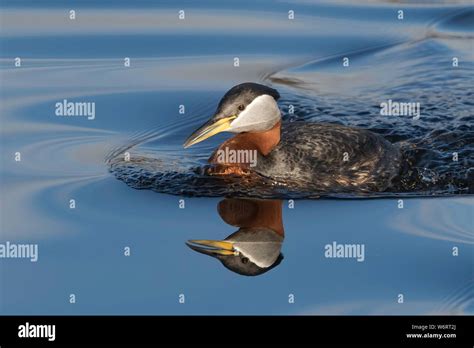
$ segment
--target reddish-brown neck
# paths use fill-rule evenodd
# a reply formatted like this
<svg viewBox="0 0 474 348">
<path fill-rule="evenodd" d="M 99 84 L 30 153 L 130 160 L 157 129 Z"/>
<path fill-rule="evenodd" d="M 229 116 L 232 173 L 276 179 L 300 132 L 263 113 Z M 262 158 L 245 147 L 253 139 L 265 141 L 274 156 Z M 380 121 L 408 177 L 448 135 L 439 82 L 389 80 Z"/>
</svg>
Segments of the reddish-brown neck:
<svg viewBox="0 0 474 348">
<path fill-rule="evenodd" d="M 265 156 L 269 154 L 280 141 L 281 121 L 278 121 L 270 130 L 259 132 L 250 132 L 240 133 L 224 142 L 219 147 L 209 160 L 212 164 L 214 160 L 215 155 L 218 150 L 227 148 L 230 150 L 257 150 L 261 154 Z"/>
<path fill-rule="evenodd" d="M 263 227 L 271 229 L 284 238 L 284 232 L 282 214 L 282 202 L 279 200 L 256 200 L 234 199 L 225 199 L 218 204 L 218 211 L 221 217 L 226 223 L 234 226 L 246 228 L 259 227 Z"/>
</svg>

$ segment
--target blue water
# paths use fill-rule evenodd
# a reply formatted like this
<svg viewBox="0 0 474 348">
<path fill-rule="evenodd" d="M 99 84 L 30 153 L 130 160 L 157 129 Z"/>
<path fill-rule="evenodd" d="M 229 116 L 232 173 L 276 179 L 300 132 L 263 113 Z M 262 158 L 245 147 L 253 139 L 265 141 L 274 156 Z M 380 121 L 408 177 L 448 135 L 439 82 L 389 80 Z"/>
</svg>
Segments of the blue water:
<svg viewBox="0 0 474 348">
<path fill-rule="evenodd" d="M 26 259 L 0 259 L 0 314 L 472 314 L 474 310 L 473 125 L 472 101 L 474 76 L 473 7 L 467 3 L 316 2 L 300 1 L 179 2 L 123 1 L 103 2 L 81 1 L 73 5 L 63 1 L 2 1 L 0 22 L 1 140 L 1 169 L 0 243 L 38 243 L 39 257 L 37 263 Z M 260 82 L 279 89 L 284 121 L 332 122 L 367 128 L 394 142 L 414 143 L 418 149 L 407 153 L 417 166 L 385 199 L 296 199 L 289 193 L 261 195 L 280 198 L 284 239 L 280 246 L 283 260 L 262 275 L 247 277 L 227 269 L 218 260 L 191 250 L 184 242 L 197 239 L 222 240 L 243 226 L 225 222 L 218 206 L 225 196 L 242 193 L 238 186 L 197 186 L 192 168 L 205 164 L 210 152 L 229 135 L 221 134 L 186 151 L 181 146 L 188 135 L 212 114 L 221 96 L 233 85 L 246 81 Z M 421 101 L 423 115 L 417 124 L 404 117 L 380 116 L 379 103 L 388 99 Z M 63 100 L 96 102 L 96 118 L 55 116 L 55 104 Z M 365 260 L 325 258 L 325 245 L 335 243 L 365 245 Z M 149 181 L 157 173 L 171 171 L 177 180 Z M 126 166 L 117 161 L 128 150 L 133 158 Z M 343 68 L 341 62 L 344 56 L 350 56 L 350 68 Z M 186 20 L 178 21 L 179 9 L 186 10 Z M 76 20 L 68 20 L 69 10 L 76 9 Z M 397 20 L 397 10 L 404 9 L 404 20 Z M 295 21 L 288 20 L 288 10 L 295 10 Z M 452 151 L 460 154 L 458 163 L 451 160 Z M 124 67 L 124 57 L 131 57 L 131 67 Z M 232 65 L 235 56 L 240 57 L 240 68 Z M 14 67 L 14 58 L 21 57 L 21 67 Z M 452 67 L 452 57 L 459 57 L 459 66 Z M 70 198 L 76 200 L 76 209 L 69 208 Z M 178 113 L 180 103 L 186 106 L 185 114 Z M 69 303 L 70 294 L 76 295 L 76 304 Z M 124 256 L 124 247 L 130 247 L 131 256 Z M 21 162 L 15 161 L 15 152 L 21 152 Z M 288 113 L 289 105 L 295 105 L 295 114 Z M 185 294 L 185 303 L 179 303 L 179 294 Z"/>
</svg>

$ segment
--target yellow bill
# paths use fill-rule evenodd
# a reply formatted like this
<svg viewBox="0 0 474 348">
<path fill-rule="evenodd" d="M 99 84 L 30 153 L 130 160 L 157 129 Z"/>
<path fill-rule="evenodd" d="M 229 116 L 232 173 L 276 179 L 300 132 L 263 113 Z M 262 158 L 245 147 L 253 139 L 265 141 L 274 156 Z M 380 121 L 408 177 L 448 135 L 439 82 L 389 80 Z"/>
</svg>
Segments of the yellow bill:
<svg viewBox="0 0 474 348">
<path fill-rule="evenodd" d="M 233 115 L 228 117 L 220 119 L 216 121 L 212 119 L 198 129 L 190 135 L 184 144 L 184 148 L 187 148 L 208 138 L 218 133 L 225 131 L 230 128 L 231 122 L 238 116 Z"/>
<path fill-rule="evenodd" d="M 186 244 L 194 250 L 203 253 L 211 255 L 211 254 L 224 255 L 235 255 L 236 251 L 234 250 L 233 243 L 225 241 L 203 240 L 189 240 Z"/>
</svg>

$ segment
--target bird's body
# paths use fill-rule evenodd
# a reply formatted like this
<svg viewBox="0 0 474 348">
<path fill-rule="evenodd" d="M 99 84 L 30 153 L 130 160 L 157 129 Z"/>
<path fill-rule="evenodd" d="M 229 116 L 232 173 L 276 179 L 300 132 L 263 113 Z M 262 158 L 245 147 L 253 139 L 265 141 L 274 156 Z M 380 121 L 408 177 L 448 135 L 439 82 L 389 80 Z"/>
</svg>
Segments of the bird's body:
<svg viewBox="0 0 474 348">
<path fill-rule="evenodd" d="M 387 188 L 391 181 L 398 174 L 401 157 L 399 149 L 381 136 L 366 130 L 334 124 L 298 122 L 285 124 L 282 128 L 281 139 L 277 146 L 266 156 L 259 155 L 255 169 L 257 173 L 277 181 L 281 181 L 298 186 L 320 187 L 321 191 L 346 191 L 360 190 L 381 191 Z"/>
<path fill-rule="evenodd" d="M 213 118 L 194 133 L 186 142 L 185 148 L 222 131 L 229 131 L 237 134 L 219 146 L 208 160 L 213 166 L 208 173 L 212 175 L 245 175 L 256 173 L 277 183 L 307 190 L 311 189 L 324 192 L 358 192 L 383 191 L 391 185 L 393 179 L 398 175 L 401 161 L 401 153 L 398 146 L 392 144 L 380 135 L 363 129 L 335 124 L 300 122 L 282 123 L 281 116 L 276 101 L 280 96 L 276 90 L 262 85 L 251 83 L 245 83 L 234 87 L 223 97 Z M 232 157 L 222 155 L 229 153 L 240 155 Z"/>
</svg>

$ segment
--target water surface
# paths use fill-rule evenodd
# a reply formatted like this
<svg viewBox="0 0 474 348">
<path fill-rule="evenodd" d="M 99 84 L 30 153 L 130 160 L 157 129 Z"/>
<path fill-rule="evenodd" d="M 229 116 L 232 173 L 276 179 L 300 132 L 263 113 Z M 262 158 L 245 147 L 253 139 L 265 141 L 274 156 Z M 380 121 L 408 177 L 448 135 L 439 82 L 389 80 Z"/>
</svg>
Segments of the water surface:
<svg viewBox="0 0 474 348">
<path fill-rule="evenodd" d="M 71 4 L 63 2 L 3 1 L 0 21 L 1 135 L 1 242 L 38 243 L 40 259 L 35 263 L 25 259 L 0 259 L 0 312 L 6 314 L 473 314 L 473 308 L 473 126 L 473 8 L 467 3 L 398 4 L 381 2 L 354 3 L 301 1 L 257 2 L 176 2 L 118 1 L 105 5 L 87 1 L 76 3 L 77 20 L 67 19 Z M 225 90 L 243 81 L 262 82 L 280 90 L 283 121 L 328 122 L 364 127 L 406 146 L 406 176 L 381 200 L 299 199 L 319 196 L 264 187 L 243 190 L 239 182 L 224 185 L 201 177 L 193 168 L 204 166 L 211 151 L 229 135 L 221 134 L 184 151 L 183 140 L 212 114 Z M 227 269 L 217 260 L 189 249 L 184 242 L 199 239 L 222 240 L 240 229 L 241 223 L 228 223 L 217 208 L 226 197 L 280 198 L 283 233 L 280 263 L 258 276 L 244 276 Z M 421 119 L 380 116 L 380 103 L 388 99 L 421 102 Z M 96 102 L 96 119 L 56 117 L 54 104 L 63 100 Z M 325 246 L 334 242 L 365 245 L 365 261 L 325 258 Z M 178 21 L 177 10 L 186 9 L 186 21 Z M 14 57 L 22 57 L 22 67 L 14 67 Z M 344 69 L 341 60 L 350 56 L 350 67 Z M 404 21 L 397 20 L 397 10 L 404 9 Z M 295 10 L 295 20 L 288 21 L 288 10 Z M 240 68 L 233 67 L 233 57 L 240 57 Z M 131 57 L 131 67 L 124 67 L 124 57 Z M 125 151 L 131 154 L 131 162 L 123 162 Z M 76 294 L 76 304 L 69 303 L 69 294 Z M 69 209 L 70 199 L 76 199 L 76 209 Z M 15 162 L 15 152 L 21 152 L 21 162 Z M 452 67 L 453 57 L 459 58 L 459 66 Z M 458 152 L 459 161 L 452 161 L 452 152 Z M 131 247 L 131 256 L 124 256 L 125 247 Z M 178 303 L 180 293 L 185 295 L 185 304 Z M 180 104 L 185 105 L 185 114 L 178 113 Z M 296 302 L 287 301 L 292 293 Z"/>
</svg>

